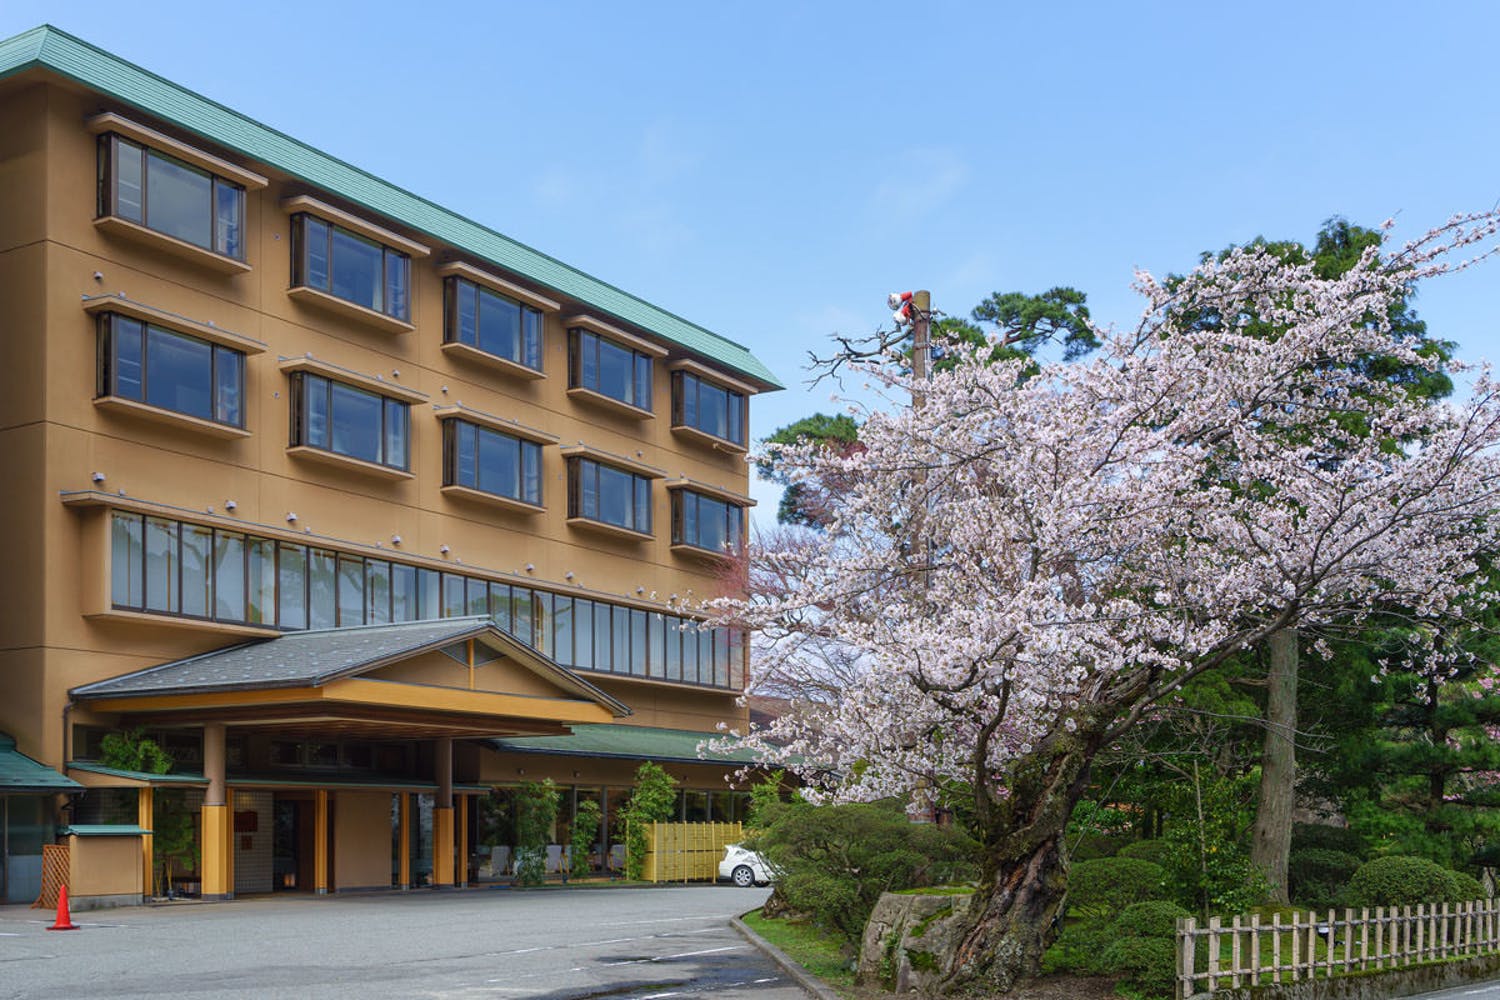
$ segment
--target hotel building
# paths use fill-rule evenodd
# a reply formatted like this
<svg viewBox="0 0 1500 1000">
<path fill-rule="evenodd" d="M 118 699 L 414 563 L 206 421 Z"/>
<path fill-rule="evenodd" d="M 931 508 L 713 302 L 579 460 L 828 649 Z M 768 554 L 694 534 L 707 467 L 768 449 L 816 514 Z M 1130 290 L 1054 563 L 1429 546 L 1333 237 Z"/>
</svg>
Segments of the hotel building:
<svg viewBox="0 0 1500 1000">
<path fill-rule="evenodd" d="M 154 851 L 177 852 L 179 880 L 209 899 L 279 889 L 320 892 L 465 883 L 503 868 L 496 851 L 512 842 L 511 788 L 549 776 L 563 789 L 559 841 L 578 798 L 595 797 L 605 809 L 596 862 L 606 865 L 614 815 L 641 760 L 658 760 L 680 781 L 683 820 L 738 819 L 732 758 L 700 759 L 697 745 L 721 723 L 743 724 L 747 644 L 735 630 L 697 627 L 696 602 L 726 591 L 746 525 L 748 399 L 780 385 L 750 350 L 49 26 L 0 42 L 0 441 L 8 472 L 0 512 L 9 530 L 0 625 L 0 871 L 6 900 L 35 898 L 44 843 L 70 845 L 72 894 L 98 904 L 136 901 L 153 892 Z M 172 755 L 170 772 L 105 765 L 105 742 L 141 729 Z"/>
</svg>

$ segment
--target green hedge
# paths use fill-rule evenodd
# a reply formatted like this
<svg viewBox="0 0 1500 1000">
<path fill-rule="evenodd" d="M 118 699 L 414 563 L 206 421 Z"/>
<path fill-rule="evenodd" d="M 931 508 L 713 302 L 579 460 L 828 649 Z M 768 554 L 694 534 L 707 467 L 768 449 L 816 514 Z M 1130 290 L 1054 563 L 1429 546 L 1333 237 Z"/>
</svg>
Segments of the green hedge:
<svg viewBox="0 0 1500 1000">
<path fill-rule="evenodd" d="M 1334 906 L 1342 899 L 1342 892 L 1362 863 L 1360 857 L 1337 850 L 1310 847 L 1293 851 L 1289 857 L 1288 878 L 1291 900 L 1301 906 L 1322 909 Z"/>
<path fill-rule="evenodd" d="M 1165 866 L 1172 848 L 1165 841 L 1152 839 L 1136 841 L 1126 845 L 1119 850 L 1117 856 L 1148 861 L 1154 864 Z"/>
<path fill-rule="evenodd" d="M 1067 901 L 1068 913 L 1073 916 L 1097 919 L 1111 919 L 1132 904 L 1165 897 L 1165 873 L 1161 866 L 1141 859 L 1113 857 L 1075 863 L 1069 871 Z"/>
<path fill-rule="evenodd" d="M 1389 856 L 1367 862 L 1354 872 L 1344 893 L 1344 904 L 1352 907 L 1413 905 L 1420 903 L 1454 903 L 1482 897 L 1484 893 L 1477 880 L 1465 874 L 1451 871 L 1427 859 L 1407 856 Z"/>
</svg>

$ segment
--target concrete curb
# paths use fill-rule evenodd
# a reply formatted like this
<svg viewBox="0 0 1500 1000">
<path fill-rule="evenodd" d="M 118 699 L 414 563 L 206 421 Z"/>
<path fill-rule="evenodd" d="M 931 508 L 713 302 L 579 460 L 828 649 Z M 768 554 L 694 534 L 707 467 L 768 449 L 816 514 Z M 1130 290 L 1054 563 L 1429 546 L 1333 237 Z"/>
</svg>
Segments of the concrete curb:
<svg viewBox="0 0 1500 1000">
<path fill-rule="evenodd" d="M 779 967 L 812 997 L 816 1000 L 842 1000 L 838 993 L 813 976 L 781 950 L 760 936 L 738 917 L 731 917 L 730 925 L 749 942 Z"/>
</svg>

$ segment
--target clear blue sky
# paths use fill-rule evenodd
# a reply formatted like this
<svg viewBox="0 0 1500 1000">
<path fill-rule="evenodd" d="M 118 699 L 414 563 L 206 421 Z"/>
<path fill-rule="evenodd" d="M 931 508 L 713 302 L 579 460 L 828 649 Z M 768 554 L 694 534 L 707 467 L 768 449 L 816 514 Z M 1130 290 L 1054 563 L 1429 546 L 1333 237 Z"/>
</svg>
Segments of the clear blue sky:
<svg viewBox="0 0 1500 1000">
<path fill-rule="evenodd" d="M 1165 272 L 1191 266 L 1199 252 L 1259 236 L 1306 239 L 1333 213 L 1371 226 L 1394 214 L 1408 237 L 1456 212 L 1490 207 L 1500 198 L 1500 62 L 1492 57 L 1500 10 L 1494 3 L 1019 4 L 751 3 L 265 3 L 229 5 L 8 0 L 0 7 L 0 38 L 48 22 L 750 346 L 792 387 L 751 406 L 756 436 L 829 404 L 829 389 L 805 390 L 803 360 L 834 331 L 864 334 L 886 320 L 885 293 L 925 285 L 940 309 L 963 314 L 989 292 L 1072 285 L 1086 291 L 1096 318 L 1128 325 L 1140 309 L 1128 286 L 1134 265 Z M 1424 288 L 1417 307 L 1435 333 L 1457 341 L 1463 357 L 1500 357 L 1500 262 Z M 774 490 L 758 486 L 763 520 L 774 510 Z"/>
</svg>

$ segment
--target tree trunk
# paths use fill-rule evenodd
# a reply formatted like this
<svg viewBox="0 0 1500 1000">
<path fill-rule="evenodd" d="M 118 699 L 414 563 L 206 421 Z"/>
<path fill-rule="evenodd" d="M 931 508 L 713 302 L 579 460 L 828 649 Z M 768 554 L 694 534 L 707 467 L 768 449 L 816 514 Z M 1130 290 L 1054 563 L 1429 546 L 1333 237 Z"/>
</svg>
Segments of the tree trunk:
<svg viewBox="0 0 1500 1000">
<path fill-rule="evenodd" d="M 1295 738 L 1297 723 L 1297 701 L 1299 638 L 1296 628 L 1282 628 L 1269 637 L 1270 664 L 1267 679 L 1266 726 L 1258 804 L 1251 853 L 1252 862 L 1263 872 L 1271 883 L 1273 901 L 1288 903 L 1288 860 L 1290 849 L 1296 778 Z"/>
</svg>

